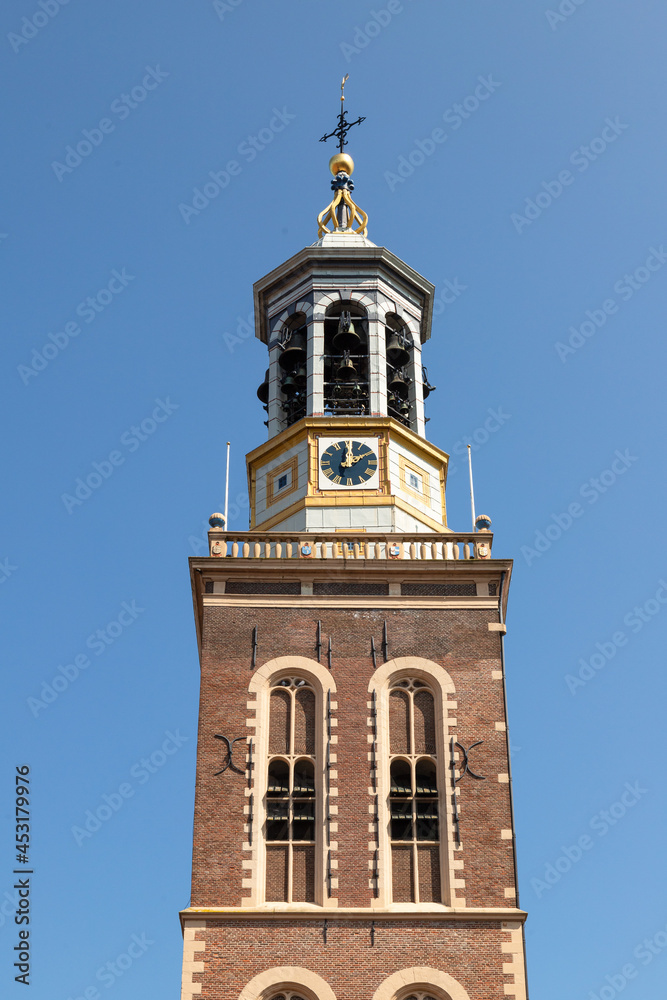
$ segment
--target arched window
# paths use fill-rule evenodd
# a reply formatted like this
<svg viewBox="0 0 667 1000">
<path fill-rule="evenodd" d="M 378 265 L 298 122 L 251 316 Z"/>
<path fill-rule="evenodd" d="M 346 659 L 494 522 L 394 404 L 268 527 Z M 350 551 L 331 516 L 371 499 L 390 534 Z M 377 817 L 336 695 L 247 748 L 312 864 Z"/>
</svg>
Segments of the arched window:
<svg viewBox="0 0 667 1000">
<path fill-rule="evenodd" d="M 413 342 L 411 334 L 403 322 L 393 313 L 388 313 L 385 318 L 386 346 L 387 400 L 388 414 L 410 427 L 412 405 L 409 400 L 411 379 L 408 368 L 412 355 Z"/>
<path fill-rule="evenodd" d="M 316 758 L 316 694 L 304 678 L 290 677 L 278 680 L 271 690 L 266 795 L 266 902 L 315 902 L 316 788 L 315 778 Z"/>
<path fill-rule="evenodd" d="M 271 996 L 270 1000 L 304 1000 L 304 998 L 301 994 L 294 992 L 290 990 L 286 990 Z"/>
<path fill-rule="evenodd" d="M 440 863 L 440 830 L 434 696 L 423 680 L 412 678 L 396 680 L 389 691 L 390 778 L 389 804 L 393 902 L 442 902 Z"/>
<path fill-rule="evenodd" d="M 369 410 L 369 388 L 368 323 L 366 312 L 357 302 L 345 301 L 333 304 L 327 308 L 324 325 L 324 415 L 330 414 L 343 416 L 368 414 Z"/>
<path fill-rule="evenodd" d="M 283 397 L 282 408 L 286 416 L 286 425 L 289 426 L 306 415 L 307 385 L 307 339 L 308 335 L 307 318 L 304 313 L 298 312 L 291 315 L 284 323 L 279 340 L 280 350 L 279 359 L 281 392 Z"/>
</svg>

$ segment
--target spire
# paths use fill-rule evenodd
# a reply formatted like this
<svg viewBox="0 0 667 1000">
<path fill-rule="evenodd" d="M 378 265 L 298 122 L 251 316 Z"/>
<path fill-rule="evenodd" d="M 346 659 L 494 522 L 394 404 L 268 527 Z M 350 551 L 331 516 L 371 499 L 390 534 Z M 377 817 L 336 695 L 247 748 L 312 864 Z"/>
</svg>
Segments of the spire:
<svg viewBox="0 0 667 1000">
<path fill-rule="evenodd" d="M 347 142 L 346 135 L 352 127 L 363 122 L 366 117 L 359 117 L 355 122 L 348 122 L 344 105 L 344 86 L 350 75 L 346 74 L 341 83 L 341 108 L 336 129 L 320 138 L 321 143 L 335 136 L 339 141 L 339 152 L 330 159 L 329 167 L 334 177 L 331 183 L 331 189 L 336 193 L 328 207 L 318 215 L 318 237 L 322 237 L 325 233 L 347 232 L 351 230 L 363 236 L 367 236 L 367 214 L 356 205 L 350 196 L 355 186 L 350 177 L 354 169 L 354 163 L 351 157 L 343 151 Z M 328 228 L 328 223 L 333 223 L 333 229 Z"/>
</svg>

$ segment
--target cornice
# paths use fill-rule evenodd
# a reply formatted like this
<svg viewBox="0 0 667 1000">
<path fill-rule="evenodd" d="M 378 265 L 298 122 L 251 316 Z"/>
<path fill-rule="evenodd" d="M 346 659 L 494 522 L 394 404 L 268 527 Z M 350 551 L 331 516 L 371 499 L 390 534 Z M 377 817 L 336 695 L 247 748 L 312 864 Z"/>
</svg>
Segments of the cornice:
<svg viewBox="0 0 667 1000">
<path fill-rule="evenodd" d="M 433 302 L 435 286 L 385 247 L 322 247 L 313 246 L 305 248 L 253 284 L 254 297 L 256 337 L 268 344 L 268 336 L 266 299 L 273 292 L 278 292 L 290 282 L 308 272 L 339 270 L 349 264 L 358 272 L 361 265 L 365 263 L 378 269 L 386 269 L 401 282 L 411 287 L 412 294 L 419 300 L 422 311 L 421 336 L 422 344 L 430 338 Z"/>
<path fill-rule="evenodd" d="M 391 909 L 371 908 L 330 908 L 313 906 L 300 908 L 280 908 L 188 907 L 179 913 L 182 927 L 191 921 L 213 920 L 227 922 L 242 920 L 300 921 L 307 922 L 327 920 L 330 925 L 337 922 L 362 921 L 386 922 L 425 921 L 435 923 L 448 922 L 469 923 L 473 922 L 524 923 L 527 918 L 527 912 L 518 908 L 500 907 L 439 908 L 435 911 L 418 908 Z"/>
<path fill-rule="evenodd" d="M 353 428 L 358 431 L 376 429 L 387 429 L 395 438 L 402 438 L 415 450 L 420 451 L 438 463 L 447 463 L 450 455 L 391 417 L 378 416 L 354 417 L 321 417 L 311 416 L 303 418 L 246 454 L 247 464 L 253 463 L 260 458 L 266 461 L 290 447 L 302 439 L 308 431 L 321 432 L 331 429 L 335 434 L 342 433 L 345 427 Z"/>
</svg>

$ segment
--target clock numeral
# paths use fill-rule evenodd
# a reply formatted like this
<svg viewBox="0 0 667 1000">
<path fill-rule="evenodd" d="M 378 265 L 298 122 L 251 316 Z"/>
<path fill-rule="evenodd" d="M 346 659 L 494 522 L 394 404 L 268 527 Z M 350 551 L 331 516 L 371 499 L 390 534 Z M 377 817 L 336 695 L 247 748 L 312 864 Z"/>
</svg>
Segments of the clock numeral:
<svg viewBox="0 0 667 1000">
<path fill-rule="evenodd" d="M 346 486 L 350 486 L 353 485 L 353 481 L 354 482 L 352 478 L 346 478 L 345 483 Z"/>
<path fill-rule="evenodd" d="M 333 476 L 333 482 L 337 484 L 339 484 L 342 482 L 342 478 L 340 476 L 336 475 L 337 476 Z"/>
<path fill-rule="evenodd" d="M 322 459 L 321 462 L 322 467 L 329 467 L 330 463 L 329 459 Z"/>
<path fill-rule="evenodd" d="M 330 468 L 323 470 L 325 476 L 329 477 L 330 479 L 333 475 L 333 470 Z"/>
<path fill-rule="evenodd" d="M 339 442 L 335 442 L 332 446 L 335 450 L 339 451 L 341 449 L 341 445 Z"/>
</svg>

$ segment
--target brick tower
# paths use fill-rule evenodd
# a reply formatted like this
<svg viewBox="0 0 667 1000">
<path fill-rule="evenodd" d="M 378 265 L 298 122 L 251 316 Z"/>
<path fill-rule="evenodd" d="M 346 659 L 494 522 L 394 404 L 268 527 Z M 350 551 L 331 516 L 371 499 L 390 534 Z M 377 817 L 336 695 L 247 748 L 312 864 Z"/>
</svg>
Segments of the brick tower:
<svg viewBox="0 0 667 1000">
<path fill-rule="evenodd" d="M 246 456 L 252 516 L 249 532 L 226 533 L 222 515 L 212 516 L 208 557 L 190 559 L 201 674 L 191 905 L 180 913 L 184 935 L 182 1000 L 526 1000 L 522 911 L 518 908 L 504 679 L 503 634 L 511 561 L 493 558 L 490 520 L 480 516 L 475 533 L 457 533 L 447 526 L 445 491 L 448 455 L 425 439 L 424 400 L 432 391 L 420 354 L 430 332 L 434 286 L 391 253 L 367 240 L 365 215 L 351 199 L 353 161 L 341 149 L 331 160 L 333 202 L 319 217 L 319 240 L 255 283 L 255 334 L 267 345 L 269 368 L 257 394 L 267 410 L 268 440 Z"/>
</svg>

